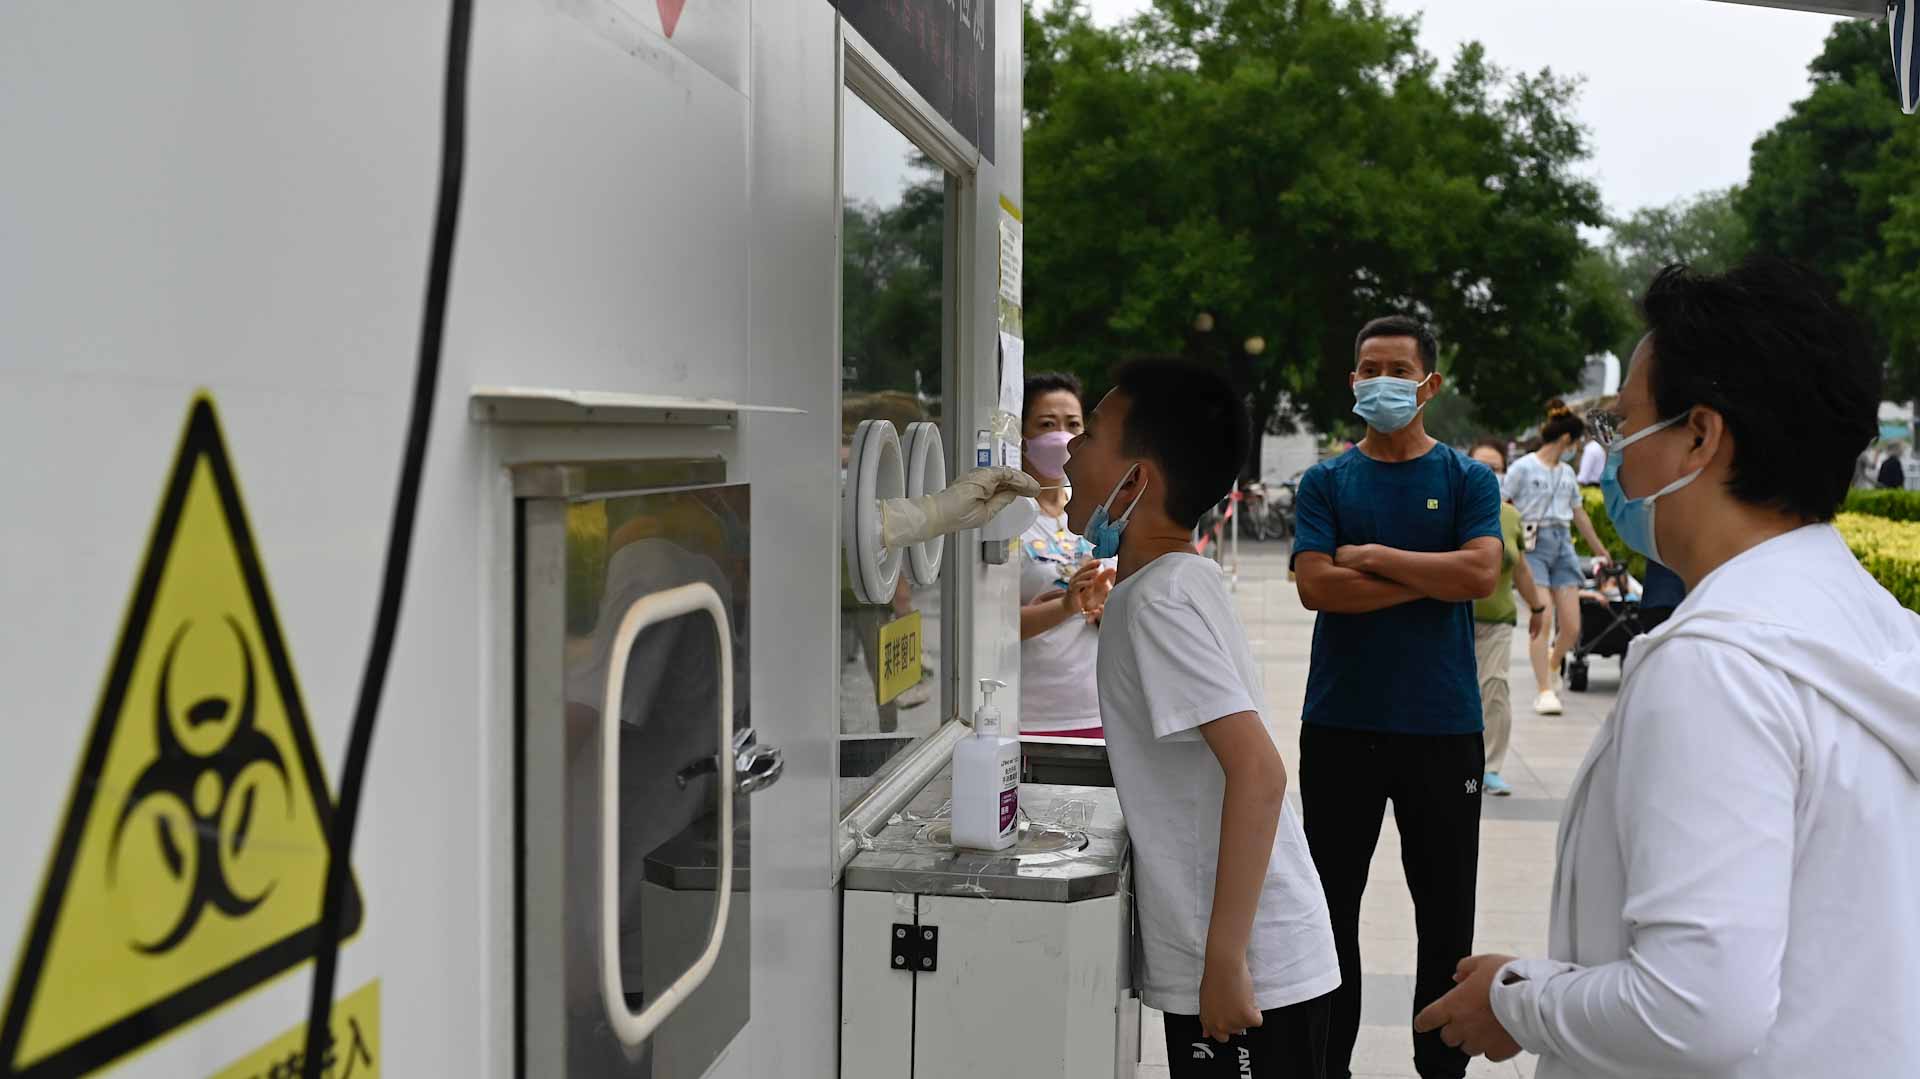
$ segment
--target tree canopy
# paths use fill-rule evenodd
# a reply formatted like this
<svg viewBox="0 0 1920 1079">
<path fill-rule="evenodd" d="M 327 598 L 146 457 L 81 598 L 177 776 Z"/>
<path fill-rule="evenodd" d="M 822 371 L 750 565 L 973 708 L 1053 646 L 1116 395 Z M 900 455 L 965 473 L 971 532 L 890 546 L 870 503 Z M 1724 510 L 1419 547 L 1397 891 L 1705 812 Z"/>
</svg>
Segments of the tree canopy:
<svg viewBox="0 0 1920 1079">
<path fill-rule="evenodd" d="M 1350 420 L 1353 335 L 1371 317 L 1400 310 L 1430 318 L 1442 338 L 1443 368 L 1486 424 L 1515 426 L 1537 417 L 1542 402 L 1573 382 L 1586 355 L 1613 344 L 1627 329 L 1616 279 L 1581 238 L 1579 228 L 1604 224 L 1598 191 L 1574 169 L 1588 154 L 1586 135 L 1572 114 L 1578 83 L 1547 71 L 1513 74 L 1496 67 L 1478 44 L 1467 44 L 1445 68 L 1417 46 L 1417 21 L 1388 14 L 1377 0 L 1156 0 L 1148 13 L 1116 29 L 1097 28 L 1072 0 L 1027 12 L 1025 160 L 1028 366 L 1075 369 L 1097 388 L 1113 360 L 1134 352 L 1177 352 L 1218 366 L 1245 392 L 1263 429 L 1302 417 L 1324 431 Z"/>
</svg>

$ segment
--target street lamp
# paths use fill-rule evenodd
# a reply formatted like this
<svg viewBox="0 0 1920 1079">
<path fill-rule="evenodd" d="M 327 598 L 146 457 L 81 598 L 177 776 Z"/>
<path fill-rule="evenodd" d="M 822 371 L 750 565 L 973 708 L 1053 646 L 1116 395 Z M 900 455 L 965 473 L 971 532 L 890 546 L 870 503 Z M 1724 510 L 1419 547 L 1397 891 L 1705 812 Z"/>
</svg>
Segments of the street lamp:
<svg viewBox="0 0 1920 1079">
<path fill-rule="evenodd" d="M 1203 311 L 1196 315 L 1193 324 L 1194 330 L 1199 333 L 1209 333 L 1214 329 L 1215 323 L 1214 316 L 1209 312 Z"/>
<path fill-rule="evenodd" d="M 1264 338 L 1259 336 L 1248 337 L 1244 344 L 1244 350 L 1250 356 L 1257 357 L 1263 354 L 1266 349 L 1266 342 Z"/>
</svg>

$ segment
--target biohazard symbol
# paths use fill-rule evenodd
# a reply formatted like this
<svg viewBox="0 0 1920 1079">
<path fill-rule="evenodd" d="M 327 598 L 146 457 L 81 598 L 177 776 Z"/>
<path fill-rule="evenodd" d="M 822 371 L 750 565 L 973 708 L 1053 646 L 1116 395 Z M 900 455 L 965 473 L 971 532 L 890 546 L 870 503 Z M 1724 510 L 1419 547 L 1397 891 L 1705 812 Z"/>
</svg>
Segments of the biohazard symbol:
<svg viewBox="0 0 1920 1079">
<path fill-rule="evenodd" d="M 0 1077 L 75 1075 L 92 1070 L 184 1025 L 311 957 L 316 941 L 332 808 L 288 655 L 211 402 L 195 400 L 133 594 L 0 1025 Z M 345 933 L 358 930 L 361 910 L 357 886 L 350 890 Z"/>
</svg>

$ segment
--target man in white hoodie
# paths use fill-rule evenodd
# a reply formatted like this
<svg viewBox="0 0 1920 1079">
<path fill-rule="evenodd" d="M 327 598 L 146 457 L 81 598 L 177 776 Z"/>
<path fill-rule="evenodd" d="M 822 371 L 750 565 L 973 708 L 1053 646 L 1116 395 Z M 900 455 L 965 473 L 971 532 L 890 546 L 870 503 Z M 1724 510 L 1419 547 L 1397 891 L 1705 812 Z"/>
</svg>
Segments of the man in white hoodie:
<svg viewBox="0 0 1920 1079">
<path fill-rule="evenodd" d="M 1561 825 L 1548 960 L 1477 955 L 1460 963 L 1456 989 L 1417 1016 L 1416 1027 L 1499 1061 L 1525 1049 L 1541 1054 L 1538 1078 L 1681 1076 L 1752 1079 L 1903 1076 L 1920 1073 L 1920 619 L 1862 570 L 1829 522 L 1845 496 L 1857 454 L 1873 435 L 1882 374 L 1857 324 L 1812 275 L 1783 263 L 1754 261 L 1718 277 L 1671 266 L 1654 281 L 1643 304 L 1651 332 L 1636 352 L 1617 416 L 1598 418 L 1609 455 L 1604 482 L 1610 516 L 1625 543 L 1677 571 L 1691 591 L 1670 621 L 1633 645 L 1620 697 L 1576 778 Z"/>
</svg>

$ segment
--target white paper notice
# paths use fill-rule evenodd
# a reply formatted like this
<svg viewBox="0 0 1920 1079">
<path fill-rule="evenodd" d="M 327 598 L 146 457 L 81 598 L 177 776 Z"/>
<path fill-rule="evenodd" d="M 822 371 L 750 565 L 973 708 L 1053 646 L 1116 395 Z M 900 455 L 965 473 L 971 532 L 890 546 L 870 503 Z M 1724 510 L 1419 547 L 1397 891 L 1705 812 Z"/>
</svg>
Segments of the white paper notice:
<svg viewBox="0 0 1920 1079">
<path fill-rule="evenodd" d="M 1018 337 L 1003 332 L 999 334 L 1000 360 L 1000 379 L 998 408 L 1017 419 L 1021 417 L 1024 404 L 1024 342 Z"/>
<path fill-rule="evenodd" d="M 1022 224 L 1003 209 L 999 219 L 999 297 L 1018 307 L 1022 300 Z"/>
</svg>

